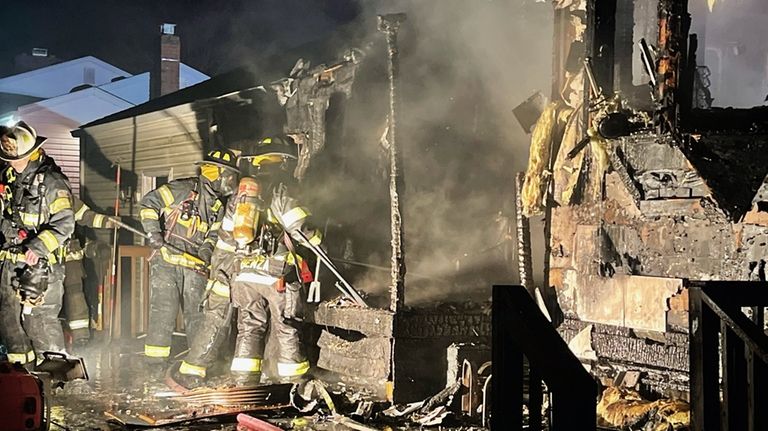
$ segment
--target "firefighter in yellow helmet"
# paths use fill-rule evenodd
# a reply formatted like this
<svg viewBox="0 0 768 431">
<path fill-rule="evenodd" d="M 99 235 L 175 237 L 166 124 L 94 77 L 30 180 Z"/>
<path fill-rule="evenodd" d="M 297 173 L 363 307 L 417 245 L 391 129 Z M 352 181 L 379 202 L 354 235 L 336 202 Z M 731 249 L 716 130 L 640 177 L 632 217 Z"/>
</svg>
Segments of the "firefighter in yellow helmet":
<svg viewBox="0 0 768 431">
<path fill-rule="evenodd" d="M 307 226 L 309 212 L 289 195 L 288 189 L 298 152 L 296 144 L 289 138 L 265 138 L 241 157 L 242 174 L 237 193 L 227 206 L 212 259 L 210 290 L 203 328 L 193 340 L 189 354 L 178 368 L 171 369 L 171 382 L 187 388 L 201 384 L 223 340 L 224 328 L 229 325 L 229 302 L 237 309 L 237 336 L 235 354 L 229 369 L 236 383 L 242 385 L 255 384 L 260 381 L 268 327 L 277 341 L 279 353 L 275 359 L 280 380 L 298 378 L 308 372 L 309 364 L 300 341 L 298 323 L 302 317 L 302 305 L 305 300 L 303 284 L 312 281 L 312 275 L 300 253 L 304 253 L 297 230 L 302 230 L 312 243 L 320 244 L 320 232 Z"/>
<path fill-rule="evenodd" d="M 153 249 L 150 268 L 150 299 L 149 322 L 144 352 L 148 363 L 157 372 L 164 368 L 170 355 L 172 336 L 179 307 L 183 304 L 186 332 L 189 339 L 195 334 L 202 316 L 199 308 L 205 289 L 210 259 L 216 241 L 224 210 L 224 199 L 233 193 L 239 171 L 235 154 L 228 150 L 219 149 L 209 152 L 201 163 L 199 176 L 174 180 L 147 193 L 140 202 L 140 217 L 143 229 L 149 236 L 149 244 Z"/>
<path fill-rule="evenodd" d="M 68 241 L 74 230 L 75 223 L 69 182 L 54 161 L 40 150 L 45 138 L 37 136 L 35 130 L 24 122 L 20 122 L 11 127 L 0 127 L 0 159 L 7 161 L 9 166 L 0 172 L 0 195 L 2 203 L 2 217 L 0 223 L 3 238 L 0 250 L 0 335 L 8 350 L 8 357 L 12 362 L 31 363 L 44 351 L 64 352 L 65 348 L 62 327 L 58 319 L 62 304 L 64 272 L 63 259 Z"/>
</svg>

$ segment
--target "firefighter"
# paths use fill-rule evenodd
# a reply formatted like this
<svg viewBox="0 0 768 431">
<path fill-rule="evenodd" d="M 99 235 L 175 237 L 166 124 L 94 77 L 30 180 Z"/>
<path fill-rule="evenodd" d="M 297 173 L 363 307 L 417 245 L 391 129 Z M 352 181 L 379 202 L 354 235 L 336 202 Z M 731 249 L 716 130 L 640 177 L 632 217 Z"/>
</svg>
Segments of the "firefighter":
<svg viewBox="0 0 768 431">
<path fill-rule="evenodd" d="M 83 345 L 90 339 L 90 314 L 83 288 L 83 280 L 85 273 L 83 266 L 84 251 L 78 239 L 74 236 L 70 241 L 65 260 L 64 298 L 65 316 L 72 338 L 73 345 Z M 111 229 L 115 227 L 106 215 L 96 212 L 75 196 L 73 206 L 76 225 L 99 229 L 102 228 Z"/>
<path fill-rule="evenodd" d="M 303 240 L 297 233 L 300 229 L 313 244 L 319 244 L 321 239 L 319 231 L 309 228 L 307 223 L 308 211 L 302 207 L 289 195 L 287 187 L 298 151 L 291 138 L 265 138 L 260 141 L 253 152 L 241 157 L 243 169 L 251 170 L 240 181 L 237 194 L 227 207 L 212 260 L 209 303 L 206 312 L 206 322 L 217 322 L 209 332 L 207 327 L 195 337 L 188 357 L 170 377 L 183 387 L 192 387 L 200 384 L 215 356 L 215 351 L 221 340 L 221 326 L 229 324 L 227 306 L 230 299 L 237 312 L 237 337 L 234 357 L 231 362 L 230 371 L 235 383 L 241 385 L 255 384 L 260 381 L 268 327 L 277 340 L 279 352 L 276 361 L 279 380 L 294 380 L 304 375 L 310 367 L 300 341 L 298 323 L 304 298 L 302 283 L 311 281 L 312 275 L 297 249 Z"/>
<path fill-rule="evenodd" d="M 62 303 L 64 271 L 63 260 L 68 241 L 75 228 L 71 189 L 67 179 L 53 160 L 39 149 L 46 138 L 38 137 L 34 129 L 22 121 L 10 127 L 0 127 L 0 158 L 10 164 L 0 174 L 2 186 L 2 217 L 0 224 L 3 236 L 3 245 L 0 252 L 0 335 L 8 348 L 10 361 L 32 363 L 36 357 L 40 360 L 42 351 L 65 352 L 62 328 L 58 318 Z"/>
<path fill-rule="evenodd" d="M 200 176 L 174 180 L 150 192 L 142 198 L 140 205 L 140 216 L 143 229 L 149 236 L 149 245 L 153 250 L 151 264 L 149 325 L 144 352 L 148 363 L 157 366 L 154 371 L 161 371 L 170 355 L 172 335 L 180 303 L 183 307 L 186 332 L 190 341 L 202 316 L 198 309 L 204 294 L 207 278 L 207 269 L 225 208 L 222 201 L 233 192 L 239 172 L 235 154 L 227 150 L 213 150 L 200 163 Z"/>
</svg>

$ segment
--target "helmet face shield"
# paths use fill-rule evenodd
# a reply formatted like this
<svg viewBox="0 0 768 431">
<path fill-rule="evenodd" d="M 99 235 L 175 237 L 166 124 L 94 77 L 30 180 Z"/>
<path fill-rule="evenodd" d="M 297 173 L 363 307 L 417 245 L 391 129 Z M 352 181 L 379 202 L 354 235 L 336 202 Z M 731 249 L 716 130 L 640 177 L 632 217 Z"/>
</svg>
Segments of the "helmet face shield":
<svg viewBox="0 0 768 431">
<path fill-rule="evenodd" d="M 266 154 L 255 156 L 245 156 L 241 157 L 243 161 L 242 166 L 244 175 L 256 178 L 273 176 L 277 174 L 288 172 L 289 166 L 288 162 L 295 159 L 292 155 L 279 153 Z"/>
<path fill-rule="evenodd" d="M 238 178 L 238 173 L 232 170 L 228 169 L 221 169 L 219 181 L 220 181 L 220 191 L 223 196 L 229 196 L 233 194 L 237 186 Z"/>
</svg>

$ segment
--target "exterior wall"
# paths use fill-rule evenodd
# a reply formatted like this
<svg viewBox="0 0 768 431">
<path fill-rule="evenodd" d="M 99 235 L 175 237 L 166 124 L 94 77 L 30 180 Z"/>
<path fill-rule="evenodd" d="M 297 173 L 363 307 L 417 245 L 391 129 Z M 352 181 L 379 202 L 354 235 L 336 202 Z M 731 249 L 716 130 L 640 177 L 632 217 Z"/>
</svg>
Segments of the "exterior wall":
<svg viewBox="0 0 768 431">
<path fill-rule="evenodd" d="M 589 347 L 573 348 L 577 355 L 583 350 L 593 352 L 597 359 L 610 363 L 614 370 L 633 369 L 649 371 L 650 387 L 669 393 L 686 389 L 688 368 L 687 357 L 688 305 L 686 280 L 764 280 L 768 237 L 767 182 L 755 186 L 755 178 L 764 178 L 768 171 L 759 155 L 753 154 L 751 165 L 739 159 L 744 151 L 743 136 L 699 136 L 696 145 L 706 146 L 706 150 L 693 148 L 683 150 L 667 135 L 640 134 L 607 142 L 608 151 L 621 156 L 612 159 L 612 170 L 602 173 L 586 165 L 583 172 L 554 174 L 554 178 L 564 180 L 569 175 L 586 175 L 602 183 L 600 194 L 585 192 L 580 202 L 554 208 L 552 214 L 550 277 L 567 322 L 558 329 L 568 342 L 585 329 Z M 743 206 L 744 195 L 753 196 L 751 210 L 742 217 L 736 211 Z M 752 145 L 763 146 L 768 139 L 762 134 L 748 137 Z M 584 178 L 585 188 L 596 181 Z M 741 166 L 743 170 L 735 174 L 735 165 Z M 658 380 L 662 374 L 670 378 Z"/>
<path fill-rule="evenodd" d="M 139 188 L 141 176 L 170 176 L 177 178 L 194 175 L 197 171 L 196 162 L 201 160 L 203 153 L 201 140 L 197 130 L 197 114 L 186 105 L 161 112 L 156 112 L 87 128 L 84 132 L 85 138 L 80 142 L 83 155 L 82 174 L 83 195 L 86 201 L 103 210 L 114 207 L 115 189 L 115 167 L 110 165 L 117 162 L 122 166 L 122 183 L 121 187 L 127 198 L 122 204 L 121 217 L 138 217 L 137 204 L 141 197 Z"/>
<path fill-rule="evenodd" d="M 754 191 L 742 191 L 743 186 L 732 184 L 740 190 L 731 192 L 722 184 L 718 184 L 719 192 L 715 194 L 709 188 L 717 182 L 704 179 L 677 147 L 670 144 L 669 138 L 652 135 L 638 135 L 611 142 L 612 147 L 623 155 L 623 166 L 605 176 L 603 184 L 604 196 L 598 201 L 556 208 L 553 212 L 551 279 L 559 294 L 561 305 L 569 317 L 587 321 L 661 332 L 669 330 L 687 330 L 687 301 L 672 300 L 683 293 L 682 280 L 740 280 L 759 279 L 759 267 L 764 266 L 765 230 L 768 220 L 762 209 L 764 183 L 754 199 L 753 208 L 742 220 L 734 221 L 721 208 L 727 195 L 734 199 L 743 193 L 754 195 Z M 643 304 L 630 302 L 633 290 L 647 302 Z M 642 308 L 641 321 L 628 318 L 641 304 Z M 630 192 L 632 188 L 639 190 L 642 199 L 634 200 Z M 618 171 L 630 172 L 624 181 Z M 738 175 L 744 179 L 752 174 L 744 172 Z M 765 137 L 755 136 L 752 141 L 760 141 Z M 719 143 L 728 137 L 717 137 Z M 716 202 L 715 195 L 724 196 Z"/>
</svg>

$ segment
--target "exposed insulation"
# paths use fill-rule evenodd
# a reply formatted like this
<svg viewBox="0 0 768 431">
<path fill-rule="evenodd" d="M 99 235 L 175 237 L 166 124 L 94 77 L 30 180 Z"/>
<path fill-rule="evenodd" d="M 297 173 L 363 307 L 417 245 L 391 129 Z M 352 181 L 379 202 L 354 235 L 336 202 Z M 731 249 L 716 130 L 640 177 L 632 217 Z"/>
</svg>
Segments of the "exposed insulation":
<svg viewBox="0 0 768 431">
<path fill-rule="evenodd" d="M 569 205 L 573 203 L 573 196 L 578 182 L 579 174 L 583 168 L 584 156 L 585 152 L 581 151 L 573 159 L 568 159 L 566 156 L 581 139 L 583 135 L 582 118 L 583 118 L 581 106 L 577 106 L 574 112 L 567 121 L 560 147 L 554 166 L 554 174 L 555 184 L 554 199 L 560 205 Z"/>
<path fill-rule="evenodd" d="M 644 400 L 636 391 L 624 388 L 608 387 L 603 393 L 597 408 L 599 419 L 603 424 L 623 428 L 630 427 L 634 429 L 642 427 L 642 429 L 666 431 L 671 428 L 675 430 L 686 429 L 690 423 L 690 408 L 688 404 L 682 401 L 662 399 L 655 401 Z"/>
<path fill-rule="evenodd" d="M 532 132 L 528 166 L 525 177 L 522 196 L 523 212 L 526 217 L 541 214 L 544 208 L 544 199 L 546 189 L 551 172 L 548 171 L 553 141 L 557 135 L 558 121 L 562 117 L 559 111 L 561 106 L 561 102 L 553 102 L 548 105 L 538 120 Z"/>
</svg>

